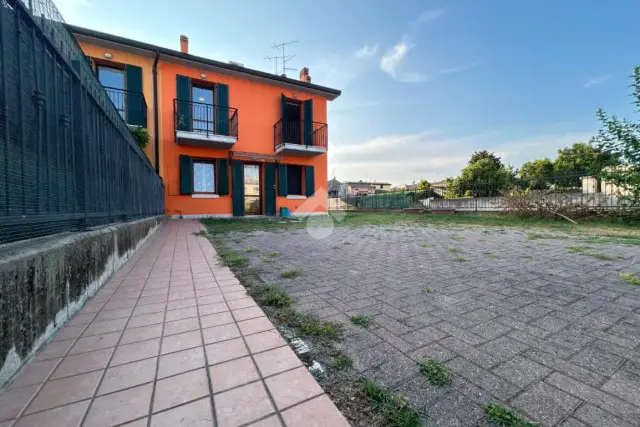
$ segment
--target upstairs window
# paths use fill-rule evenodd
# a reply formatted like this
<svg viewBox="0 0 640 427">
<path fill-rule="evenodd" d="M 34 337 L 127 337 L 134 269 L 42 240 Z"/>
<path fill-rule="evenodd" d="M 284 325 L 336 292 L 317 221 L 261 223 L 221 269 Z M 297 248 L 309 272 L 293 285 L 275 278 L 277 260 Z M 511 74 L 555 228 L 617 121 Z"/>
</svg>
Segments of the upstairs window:
<svg viewBox="0 0 640 427">
<path fill-rule="evenodd" d="M 125 118 L 125 70 L 121 69 L 103 66 L 98 66 L 97 68 L 98 78 L 103 87 L 105 87 L 106 92 L 123 119 Z"/>
</svg>

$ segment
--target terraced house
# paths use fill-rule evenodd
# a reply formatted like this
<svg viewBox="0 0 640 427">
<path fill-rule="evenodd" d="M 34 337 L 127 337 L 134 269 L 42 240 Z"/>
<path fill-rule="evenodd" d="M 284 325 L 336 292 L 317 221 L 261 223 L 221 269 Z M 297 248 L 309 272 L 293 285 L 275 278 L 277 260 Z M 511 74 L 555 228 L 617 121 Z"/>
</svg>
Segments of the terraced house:
<svg viewBox="0 0 640 427">
<path fill-rule="evenodd" d="M 149 142 L 145 150 L 165 183 L 165 210 L 168 215 L 185 217 L 278 215 L 284 206 L 297 215 L 327 213 L 327 160 L 328 140 L 327 103 L 341 95 L 339 90 L 312 84 L 308 68 L 302 68 L 298 80 L 246 68 L 240 64 L 221 62 L 189 54 L 188 38 L 181 35 L 179 51 L 74 26 L 69 26 L 92 65 L 114 104 L 129 126 L 148 128 Z"/>
</svg>

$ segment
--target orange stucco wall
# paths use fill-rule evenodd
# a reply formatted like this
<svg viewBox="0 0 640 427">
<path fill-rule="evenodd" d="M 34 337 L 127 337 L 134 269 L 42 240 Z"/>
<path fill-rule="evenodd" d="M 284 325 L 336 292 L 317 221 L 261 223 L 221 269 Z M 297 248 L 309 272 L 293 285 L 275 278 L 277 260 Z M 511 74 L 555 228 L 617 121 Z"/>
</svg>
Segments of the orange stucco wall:
<svg viewBox="0 0 640 427">
<path fill-rule="evenodd" d="M 138 66 L 142 68 L 142 75 L 143 93 L 147 106 L 147 129 L 150 137 L 149 142 L 144 150 L 154 168 L 155 166 L 154 129 L 153 100 L 153 58 L 129 53 L 97 45 L 89 44 L 85 42 L 79 42 L 80 46 L 86 55 L 96 58 L 104 58 L 104 53 L 109 52 L 113 56 L 108 60 L 120 63 Z"/>
<path fill-rule="evenodd" d="M 163 163 L 162 168 L 166 191 L 166 213 L 171 215 L 232 214 L 232 196 L 221 196 L 216 199 L 201 199 L 179 194 L 179 155 L 184 154 L 196 157 L 220 158 L 229 156 L 229 150 L 179 146 L 175 141 L 173 100 L 176 96 L 176 74 L 184 75 L 202 81 L 201 73 L 206 74 L 206 81 L 223 83 L 229 85 L 229 106 L 238 109 L 238 140 L 231 150 L 265 154 L 274 154 L 274 125 L 281 117 L 281 95 L 302 100 L 313 99 L 314 121 L 327 123 L 326 98 L 296 90 L 294 91 L 273 85 L 255 82 L 182 65 L 159 61 L 161 94 L 160 117 L 160 141 Z M 327 153 L 313 157 L 282 156 L 282 163 L 314 166 L 316 194 L 304 200 L 297 200 L 276 196 L 276 211 L 282 206 L 288 207 L 293 212 L 327 212 Z M 230 184 L 230 193 L 234 186 Z"/>
</svg>

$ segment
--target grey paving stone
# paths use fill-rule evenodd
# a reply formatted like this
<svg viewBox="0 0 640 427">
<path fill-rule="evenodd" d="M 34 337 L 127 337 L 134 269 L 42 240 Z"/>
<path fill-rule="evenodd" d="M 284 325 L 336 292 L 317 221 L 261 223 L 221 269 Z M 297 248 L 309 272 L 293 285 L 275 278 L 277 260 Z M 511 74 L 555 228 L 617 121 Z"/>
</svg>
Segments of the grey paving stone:
<svg viewBox="0 0 640 427">
<path fill-rule="evenodd" d="M 576 419 L 571 417 L 572 418 L 568 418 L 559 425 L 559 427 L 588 427 L 587 425 L 581 422 Z"/>
<path fill-rule="evenodd" d="M 579 381 L 583 382 L 592 386 L 597 387 L 605 381 L 606 377 L 581 366 L 576 365 L 570 362 L 554 356 L 553 355 L 539 350 L 534 349 L 527 352 L 526 355 L 529 359 L 533 360 L 549 368 L 554 371 L 559 371 Z"/>
<path fill-rule="evenodd" d="M 477 325 L 470 329 L 470 332 L 485 338 L 488 340 L 492 340 L 501 336 L 507 334 L 513 330 L 512 328 L 494 320 Z"/>
<path fill-rule="evenodd" d="M 465 378 L 486 391 L 504 401 L 505 401 L 516 395 L 519 389 L 506 381 L 475 365 L 460 356 L 446 363 L 455 371 L 453 372 Z"/>
<path fill-rule="evenodd" d="M 551 371 L 549 368 L 523 357 L 517 356 L 512 359 L 494 368 L 492 372 L 497 375 L 507 380 L 521 388 L 525 388 L 530 384 L 549 374 Z"/>
<path fill-rule="evenodd" d="M 408 354 L 413 360 L 418 361 L 424 358 L 431 358 L 443 362 L 450 360 L 457 356 L 456 353 L 448 349 L 437 343 L 433 343 L 419 349 L 413 351 Z"/>
<path fill-rule="evenodd" d="M 404 340 L 411 344 L 413 350 L 414 349 L 425 346 L 428 344 L 441 339 L 447 336 L 447 334 L 434 327 L 429 326 L 401 336 L 403 340 Z"/>
<path fill-rule="evenodd" d="M 632 424 L 610 413 L 590 404 L 585 404 L 576 410 L 573 416 L 593 427 L 631 427 L 639 425 L 637 424 Z"/>
<path fill-rule="evenodd" d="M 468 360 L 483 368 L 488 369 L 497 364 L 501 360 L 497 358 L 463 342 L 453 337 L 449 337 L 440 341 L 440 344 L 449 349 Z"/>
<path fill-rule="evenodd" d="M 522 352 L 528 349 L 529 345 L 520 342 L 507 336 L 503 336 L 480 346 L 479 349 L 480 349 L 488 353 L 501 359 L 509 359 Z"/>
<path fill-rule="evenodd" d="M 477 425 L 478 421 L 484 417 L 483 409 L 474 402 L 465 396 L 458 393 L 450 393 L 442 399 L 438 401 L 429 408 L 429 415 L 430 425 L 445 427 L 472 426 Z"/>
<path fill-rule="evenodd" d="M 640 376 L 624 371 L 619 371 L 611 377 L 612 378 L 602 386 L 602 390 L 617 396 L 626 401 L 640 407 Z"/>
<path fill-rule="evenodd" d="M 610 375 L 617 370 L 618 366 L 623 362 L 622 358 L 611 353 L 609 353 L 597 348 L 590 347 L 581 351 L 573 357 L 572 356 L 571 361 L 588 369 L 604 375 Z"/>
<path fill-rule="evenodd" d="M 554 425 L 571 413 L 578 405 L 582 401 L 556 388 L 542 382 L 538 382 L 512 401 L 512 405 L 532 419 L 540 422 L 544 425 Z"/>
</svg>

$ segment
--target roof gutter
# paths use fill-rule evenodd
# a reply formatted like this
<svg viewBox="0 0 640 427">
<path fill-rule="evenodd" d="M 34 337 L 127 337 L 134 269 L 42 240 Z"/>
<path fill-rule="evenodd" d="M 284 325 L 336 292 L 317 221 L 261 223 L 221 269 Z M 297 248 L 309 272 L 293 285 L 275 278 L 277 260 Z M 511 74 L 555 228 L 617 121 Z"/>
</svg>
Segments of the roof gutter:
<svg viewBox="0 0 640 427">
<path fill-rule="evenodd" d="M 160 55 L 159 51 L 156 50 L 152 71 L 153 75 L 153 92 L 154 102 L 153 100 L 154 108 L 154 142 L 155 150 L 154 148 L 155 158 L 155 168 L 157 173 L 160 174 L 159 165 L 159 135 L 158 112 L 158 96 L 157 73 L 157 68 L 158 62 Z"/>
</svg>

